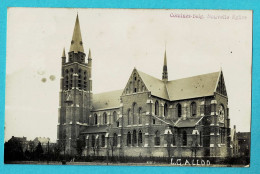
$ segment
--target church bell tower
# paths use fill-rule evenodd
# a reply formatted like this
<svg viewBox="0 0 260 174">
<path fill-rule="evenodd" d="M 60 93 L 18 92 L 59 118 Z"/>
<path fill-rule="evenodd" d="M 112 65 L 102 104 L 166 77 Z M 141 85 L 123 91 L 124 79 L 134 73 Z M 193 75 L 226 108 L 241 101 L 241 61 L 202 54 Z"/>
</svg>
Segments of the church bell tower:
<svg viewBox="0 0 260 174">
<path fill-rule="evenodd" d="M 82 130 L 85 126 L 89 125 L 89 121 L 90 113 L 92 106 L 92 100 L 93 96 L 92 91 L 92 84 L 91 75 L 92 61 L 91 52 L 89 49 L 88 61 L 85 60 L 86 54 L 85 54 L 81 35 L 79 19 L 78 15 L 77 15 L 70 47 L 68 54 L 68 59 L 66 62 L 66 54 L 65 49 L 63 49 L 62 58 L 60 86 L 59 101 L 59 113 L 58 118 L 57 139 L 57 143 L 62 147 L 62 151 L 68 154 L 75 154 L 76 141 L 79 136 L 80 130 Z"/>
</svg>

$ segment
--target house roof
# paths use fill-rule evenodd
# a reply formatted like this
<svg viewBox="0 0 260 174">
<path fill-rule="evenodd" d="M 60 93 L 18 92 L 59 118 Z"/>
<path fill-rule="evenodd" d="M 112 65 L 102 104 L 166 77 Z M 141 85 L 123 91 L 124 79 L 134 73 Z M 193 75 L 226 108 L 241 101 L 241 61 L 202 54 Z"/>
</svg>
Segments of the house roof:
<svg viewBox="0 0 260 174">
<path fill-rule="evenodd" d="M 176 127 L 180 128 L 191 127 L 195 127 L 197 123 L 201 120 L 202 117 L 198 117 L 200 118 L 186 118 L 185 120 L 182 118 L 177 121 L 175 125 Z"/>
<path fill-rule="evenodd" d="M 237 132 L 237 138 L 240 139 L 250 139 L 251 133 L 252 132 Z"/>
<path fill-rule="evenodd" d="M 180 79 L 169 81 L 165 83 L 161 80 L 142 72 L 138 70 L 137 71 L 145 84 L 148 90 L 151 91 L 151 94 L 158 97 L 165 99 L 172 100 L 180 100 L 184 99 L 201 97 L 213 95 L 215 91 L 217 84 L 219 78 L 220 72 L 217 72 L 206 74 L 196 76 Z"/>
<path fill-rule="evenodd" d="M 102 110 L 114 108 L 118 108 L 120 105 L 120 97 L 122 94 L 123 90 L 115 90 L 117 91 L 103 92 L 105 93 L 94 94 L 93 97 L 93 110 Z"/>
<path fill-rule="evenodd" d="M 50 138 L 42 137 L 37 137 L 32 141 L 36 142 L 40 142 L 42 144 L 47 144 L 48 142 L 49 140 L 50 142 Z"/>
<path fill-rule="evenodd" d="M 98 133 L 106 133 L 108 128 L 108 126 L 106 125 L 101 125 L 99 126 L 90 126 L 86 127 L 86 129 L 81 133 L 83 134 Z"/>
<path fill-rule="evenodd" d="M 17 137 L 11 136 L 13 137 L 9 140 L 16 140 L 22 142 L 28 141 L 27 140 L 27 138 L 25 137 Z"/>
</svg>

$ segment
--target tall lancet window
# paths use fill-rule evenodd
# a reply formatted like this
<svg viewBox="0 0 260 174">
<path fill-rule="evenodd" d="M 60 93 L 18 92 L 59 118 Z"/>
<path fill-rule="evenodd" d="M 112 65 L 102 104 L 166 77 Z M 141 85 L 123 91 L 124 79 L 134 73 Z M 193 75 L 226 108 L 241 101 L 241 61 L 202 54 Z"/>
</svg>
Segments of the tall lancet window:
<svg viewBox="0 0 260 174">
<path fill-rule="evenodd" d="M 103 114 L 103 124 L 107 124 L 107 113 L 105 111 Z"/>
<path fill-rule="evenodd" d="M 87 75 L 86 71 L 84 71 L 83 80 L 83 89 L 86 90 L 87 90 Z"/>
<path fill-rule="evenodd" d="M 139 108 L 138 111 L 138 116 L 139 122 L 138 120 L 139 124 L 142 124 L 142 108 Z"/>
<path fill-rule="evenodd" d="M 81 82 L 82 82 L 81 69 L 79 69 L 78 72 L 78 87 L 81 91 L 82 87 Z"/>
<path fill-rule="evenodd" d="M 135 119 L 136 115 L 135 111 L 136 109 L 136 103 L 133 103 L 132 111 L 132 115 L 133 123 L 132 121 L 133 125 L 136 124 L 136 117 Z"/>
<path fill-rule="evenodd" d="M 159 104 L 157 100 L 155 103 L 155 115 L 158 116 L 159 114 Z"/>
<path fill-rule="evenodd" d="M 180 118 L 182 115 L 182 108 L 181 104 L 177 104 L 177 116 Z"/>
<path fill-rule="evenodd" d="M 127 114 L 127 124 L 130 125 L 130 109 L 128 109 Z"/>
<path fill-rule="evenodd" d="M 191 104 L 191 116 L 196 116 L 196 115 L 197 109 L 196 111 L 197 107 L 196 109 L 196 104 L 197 103 L 193 102 Z"/>
<path fill-rule="evenodd" d="M 164 116 L 167 117 L 168 115 L 168 107 L 167 103 L 165 103 L 164 108 Z"/>
</svg>

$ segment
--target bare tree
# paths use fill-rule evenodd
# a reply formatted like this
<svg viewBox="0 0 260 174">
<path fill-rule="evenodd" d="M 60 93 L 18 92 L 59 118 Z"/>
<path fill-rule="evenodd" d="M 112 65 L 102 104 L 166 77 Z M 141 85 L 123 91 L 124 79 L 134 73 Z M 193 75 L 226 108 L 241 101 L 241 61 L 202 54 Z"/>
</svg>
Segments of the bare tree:
<svg viewBox="0 0 260 174">
<path fill-rule="evenodd" d="M 196 132 L 193 137 L 192 148 L 191 147 L 192 154 L 194 154 L 195 159 L 197 156 L 197 151 L 199 147 L 197 139 L 198 135 L 197 132 Z"/>
<path fill-rule="evenodd" d="M 84 149 L 86 145 L 85 138 L 84 136 L 79 136 L 76 141 L 76 142 L 75 146 L 73 146 L 76 150 L 77 151 L 77 155 L 80 156 L 81 156 Z"/>
</svg>

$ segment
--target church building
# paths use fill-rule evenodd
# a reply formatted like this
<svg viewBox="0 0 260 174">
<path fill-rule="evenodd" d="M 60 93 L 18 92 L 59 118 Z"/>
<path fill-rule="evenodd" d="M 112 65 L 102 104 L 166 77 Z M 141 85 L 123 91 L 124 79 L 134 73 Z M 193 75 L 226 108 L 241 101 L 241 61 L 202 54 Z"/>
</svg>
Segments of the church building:
<svg viewBox="0 0 260 174">
<path fill-rule="evenodd" d="M 225 157 L 230 156 L 230 123 L 228 103 L 228 98 L 222 70 L 221 71 L 174 80 L 168 80 L 167 65 L 167 61 L 166 50 L 162 58 L 163 63 L 162 72 L 162 78 L 158 79 L 143 72 L 135 68 L 133 70 L 124 89 L 96 94 L 92 94 L 92 67 L 92 58 L 94 62 L 96 57 L 92 57 L 90 49 L 87 56 L 84 50 L 80 27 L 79 19 L 77 15 L 70 48 L 68 55 L 68 60 L 64 49 L 62 54 L 61 63 L 60 97 L 57 133 L 57 143 L 64 144 L 64 149 L 67 154 L 73 155 L 77 153 L 76 148 L 77 139 L 83 138 L 86 144 L 83 155 L 106 156 L 107 152 L 116 156 L 176 156 L 180 157 L 191 156 L 203 157 L 207 156 L 214 157 Z"/>
</svg>

